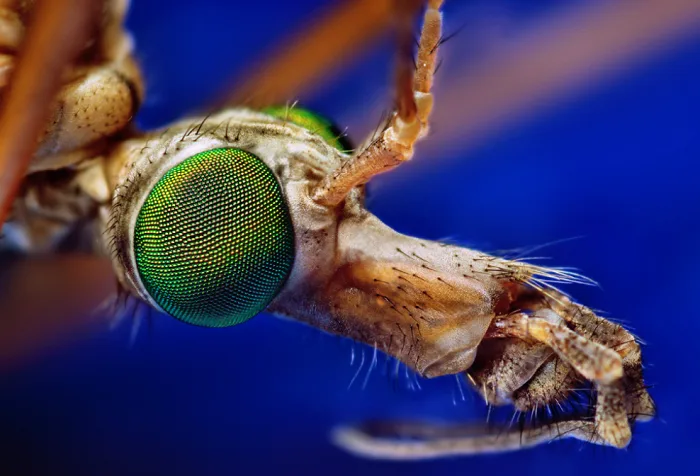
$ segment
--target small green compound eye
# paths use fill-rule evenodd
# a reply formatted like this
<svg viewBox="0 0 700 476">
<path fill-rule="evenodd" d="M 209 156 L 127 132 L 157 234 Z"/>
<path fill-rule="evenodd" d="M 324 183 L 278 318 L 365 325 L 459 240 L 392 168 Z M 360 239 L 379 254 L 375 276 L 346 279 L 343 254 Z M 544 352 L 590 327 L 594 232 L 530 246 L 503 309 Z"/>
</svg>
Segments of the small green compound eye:
<svg viewBox="0 0 700 476">
<path fill-rule="evenodd" d="M 347 139 L 332 122 L 323 117 L 308 110 L 299 107 L 277 106 L 264 108 L 262 112 L 278 118 L 283 119 L 302 127 L 319 135 L 331 146 L 343 152 L 350 152 L 353 148 Z"/>
<path fill-rule="evenodd" d="M 282 288 L 292 268 L 294 257 L 294 233 L 287 204 L 274 174 L 258 157 L 243 150 L 229 148 L 211 150 L 192 156 L 168 171 L 151 190 L 136 219 L 134 242 L 135 259 L 141 280 L 153 300 L 170 315 L 191 324 L 210 327 L 223 327 L 238 324 L 251 318 L 264 309 Z"/>
</svg>

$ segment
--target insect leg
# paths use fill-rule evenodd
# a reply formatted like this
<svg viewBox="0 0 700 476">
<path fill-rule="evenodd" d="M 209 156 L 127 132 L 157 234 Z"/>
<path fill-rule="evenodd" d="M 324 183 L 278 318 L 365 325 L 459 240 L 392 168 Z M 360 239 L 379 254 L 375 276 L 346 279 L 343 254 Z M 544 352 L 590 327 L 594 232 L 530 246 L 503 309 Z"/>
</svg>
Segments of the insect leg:
<svg viewBox="0 0 700 476">
<path fill-rule="evenodd" d="M 338 205 L 354 187 L 364 184 L 375 175 L 391 170 L 412 157 L 414 144 L 427 133 L 427 122 L 433 103 L 431 88 L 436 65 L 436 54 L 441 40 L 442 22 L 442 15 L 440 11 L 442 0 L 430 0 L 424 17 L 415 72 L 411 71 L 405 61 L 399 63 L 397 78 L 397 110 L 377 139 L 372 141 L 336 170 L 325 178 L 313 191 L 313 198 L 317 203 L 328 206 Z M 403 38 L 407 35 L 399 35 Z"/>
</svg>

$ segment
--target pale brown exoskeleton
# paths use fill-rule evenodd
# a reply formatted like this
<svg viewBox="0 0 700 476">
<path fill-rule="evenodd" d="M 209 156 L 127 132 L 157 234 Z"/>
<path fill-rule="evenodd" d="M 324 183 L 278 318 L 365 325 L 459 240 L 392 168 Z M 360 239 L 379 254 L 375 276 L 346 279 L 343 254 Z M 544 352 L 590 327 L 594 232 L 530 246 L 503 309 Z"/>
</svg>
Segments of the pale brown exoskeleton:
<svg viewBox="0 0 700 476">
<path fill-rule="evenodd" d="M 370 457 L 408 459 L 511 450 L 567 436 L 623 449 L 631 441 L 631 423 L 653 417 L 655 408 L 643 382 L 640 346 L 629 332 L 570 299 L 554 286 L 569 282 L 591 284 L 589 279 L 568 270 L 542 267 L 457 246 L 412 238 L 393 231 L 364 208 L 364 186 L 373 176 L 391 170 L 412 157 L 414 145 L 427 134 L 433 102 L 432 86 L 442 34 L 441 0 L 429 0 L 425 10 L 414 69 L 404 56 L 397 75 L 396 110 L 379 131 L 352 153 L 324 120 L 300 108 L 289 106 L 265 109 L 232 108 L 204 117 L 180 121 L 160 131 L 140 134 L 126 129 L 142 97 L 141 81 L 132 60 L 129 38 L 121 29 L 124 2 L 109 2 L 102 13 L 101 36 L 79 56 L 83 62 L 58 94 L 58 109 L 43 135 L 5 228 L 6 244 L 30 252 L 52 250 L 89 221 L 98 239 L 95 249 L 110 254 L 121 292 L 115 301 L 119 315 L 136 315 L 151 307 L 193 324 L 217 327 L 243 322 L 263 309 L 367 344 L 396 358 L 426 378 L 463 373 L 489 405 L 512 405 L 525 416 L 566 400 L 578 387 L 591 385 L 590 409 L 497 433 L 404 424 L 337 429 L 333 440 L 351 452 Z M 25 2 L 3 10 L 6 29 L 22 36 Z M 396 11 L 405 17 L 398 31 L 403 50 L 412 48 L 410 27 L 414 1 Z M 387 435 L 410 436 L 413 440 L 391 439 Z"/>
</svg>

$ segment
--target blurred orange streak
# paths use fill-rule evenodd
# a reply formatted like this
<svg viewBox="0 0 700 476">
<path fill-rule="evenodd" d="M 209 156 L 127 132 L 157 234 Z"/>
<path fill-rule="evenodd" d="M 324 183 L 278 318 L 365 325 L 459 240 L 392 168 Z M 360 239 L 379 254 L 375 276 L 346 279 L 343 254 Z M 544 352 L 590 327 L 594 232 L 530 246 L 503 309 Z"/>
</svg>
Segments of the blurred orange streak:
<svg viewBox="0 0 700 476">
<path fill-rule="evenodd" d="M 281 42 L 277 50 L 265 55 L 266 60 L 247 77 L 243 83 L 238 86 L 230 96 L 217 106 L 236 104 L 244 104 L 255 107 L 284 103 L 295 99 L 309 89 L 318 87 L 321 77 L 329 74 L 350 61 L 375 41 L 378 36 L 385 34 L 392 20 L 393 4 L 395 0 L 345 0 L 314 21 L 304 25 L 291 37 L 286 41 Z"/>
<path fill-rule="evenodd" d="M 0 302 L 0 371 L 4 371 L 44 353 L 62 341 L 77 339 L 81 333 L 99 325 L 105 327 L 104 321 L 90 318 L 90 313 L 115 290 L 115 280 L 109 260 L 92 256 L 69 255 L 40 259 L 23 259 L 2 270 Z"/>
<path fill-rule="evenodd" d="M 541 112 L 541 107 L 603 80 L 657 54 L 662 49 L 694 35 L 700 37 L 700 0 L 619 0 L 588 3 L 550 18 L 476 64 L 468 65 L 446 77 L 441 87 L 437 89 L 434 122 L 437 126 L 426 147 L 420 152 L 434 155 L 442 151 L 463 149 L 485 139 L 499 128 L 527 114 Z M 433 159 L 424 161 L 423 165 L 434 165 Z"/>
<path fill-rule="evenodd" d="M 20 50 L 19 59 L 9 85 L 3 96 L 3 108 L 0 114 L 0 207 L 0 224 L 5 222 L 14 197 L 20 185 L 35 150 L 37 141 L 44 128 L 50 113 L 49 108 L 61 84 L 61 78 L 64 68 L 81 50 L 87 38 L 89 23 L 97 5 L 101 3 L 89 0 L 39 0 L 35 8 L 33 19 Z"/>
</svg>

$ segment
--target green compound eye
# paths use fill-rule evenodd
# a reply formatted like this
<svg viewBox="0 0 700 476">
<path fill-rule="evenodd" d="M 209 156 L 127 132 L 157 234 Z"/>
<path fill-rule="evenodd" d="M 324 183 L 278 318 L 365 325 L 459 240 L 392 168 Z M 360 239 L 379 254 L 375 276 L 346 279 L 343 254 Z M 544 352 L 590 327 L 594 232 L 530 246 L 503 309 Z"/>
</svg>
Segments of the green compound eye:
<svg viewBox="0 0 700 476">
<path fill-rule="evenodd" d="M 262 112 L 278 118 L 287 120 L 296 125 L 300 126 L 321 136 L 328 144 L 342 152 L 347 152 L 353 149 L 352 145 L 333 123 L 325 118 L 310 111 L 299 107 L 275 106 L 263 109 Z"/>
<path fill-rule="evenodd" d="M 274 174 L 258 157 L 239 149 L 215 149 L 195 155 L 169 170 L 153 187 L 139 213 L 135 224 L 134 249 L 138 271 L 145 288 L 156 303 L 170 315 L 188 323 L 208 327 L 224 327 L 242 323 L 262 311 L 279 292 L 291 271 L 294 259 L 294 233 L 287 204 Z"/>
</svg>

